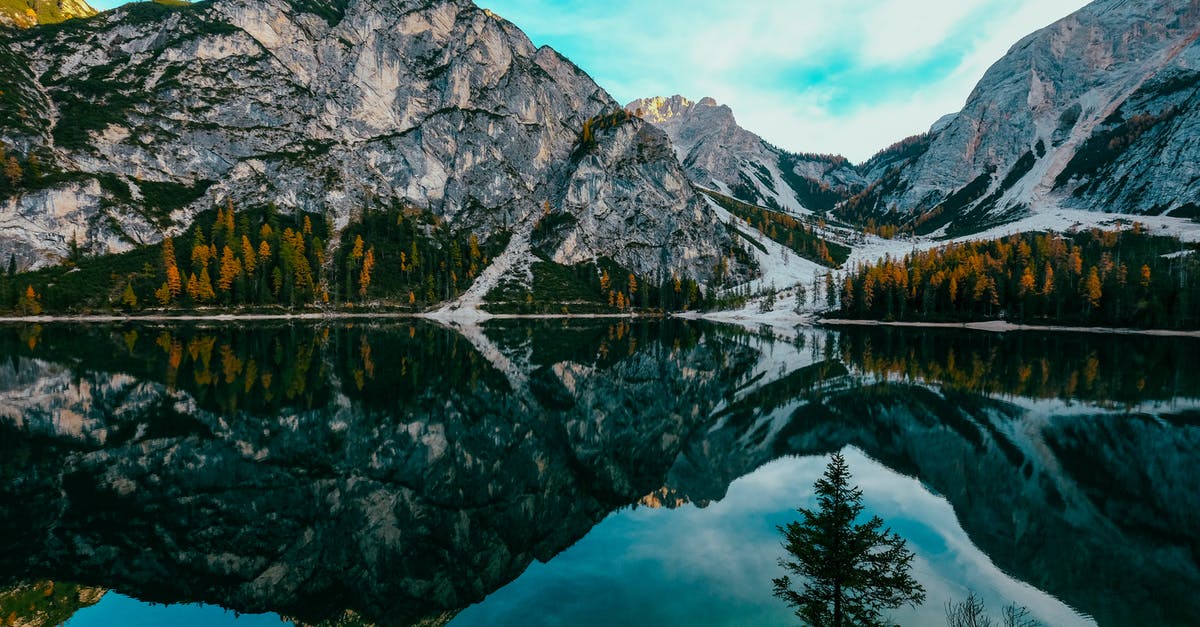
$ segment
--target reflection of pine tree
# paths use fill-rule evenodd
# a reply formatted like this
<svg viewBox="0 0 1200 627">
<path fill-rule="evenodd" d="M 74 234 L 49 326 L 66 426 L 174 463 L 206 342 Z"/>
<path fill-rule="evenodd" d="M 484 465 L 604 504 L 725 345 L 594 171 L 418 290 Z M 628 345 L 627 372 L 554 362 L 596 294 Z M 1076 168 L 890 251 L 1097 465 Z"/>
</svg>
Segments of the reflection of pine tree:
<svg viewBox="0 0 1200 627">
<path fill-rule="evenodd" d="M 908 574 L 915 554 L 907 550 L 904 540 L 888 529 L 883 529 L 883 521 L 876 516 L 863 523 L 855 524 L 863 509 L 861 490 L 850 484 L 851 475 L 843 455 L 834 453 L 823 476 L 814 484 L 819 506 L 817 510 L 799 509 L 804 522 L 793 522 L 779 528 L 785 537 L 784 546 L 789 555 L 779 562 L 788 572 L 802 578 L 802 591 L 794 591 L 789 574 L 774 580 L 774 593 L 795 610 L 797 616 L 812 625 L 838 627 L 850 625 L 884 625 L 881 610 L 896 608 L 904 604 L 919 605 L 925 598 L 924 588 Z"/>
</svg>

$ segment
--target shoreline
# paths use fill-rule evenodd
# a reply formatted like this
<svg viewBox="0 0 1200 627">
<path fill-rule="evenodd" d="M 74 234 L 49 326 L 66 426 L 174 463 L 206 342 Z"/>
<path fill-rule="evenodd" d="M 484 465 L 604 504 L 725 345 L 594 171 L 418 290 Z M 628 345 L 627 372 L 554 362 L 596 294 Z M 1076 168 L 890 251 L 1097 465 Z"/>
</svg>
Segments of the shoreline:
<svg viewBox="0 0 1200 627">
<path fill-rule="evenodd" d="M 0 324 L 80 323 L 85 324 L 141 322 L 227 322 L 250 321 L 300 321 L 384 319 L 400 320 L 416 319 L 460 324 L 512 319 L 635 319 L 661 317 L 657 315 L 631 313 L 609 314 L 493 314 L 476 310 L 448 313 L 440 310 L 431 312 L 311 312 L 270 314 L 256 313 L 225 313 L 208 315 L 198 314 L 178 314 L 123 315 L 109 314 L 14 316 L 0 316 Z"/>
<path fill-rule="evenodd" d="M 668 314 L 619 313 L 611 314 L 495 314 L 472 309 L 455 311 L 439 310 L 427 312 L 344 312 L 244 313 L 120 315 L 112 314 L 12 316 L 0 316 L 0 324 L 78 323 L 83 324 L 159 322 L 323 321 L 381 319 L 388 320 L 423 320 L 458 326 L 473 325 L 494 320 L 647 319 L 665 317 L 736 325 L 763 324 L 774 327 L 836 327 L 840 326 L 920 328 L 972 330 L 999 333 L 1028 331 L 1088 333 L 1110 335 L 1135 335 L 1200 338 L 1200 330 L 1140 329 L 1133 328 L 1055 325 L 1030 325 L 1013 323 L 1001 320 L 968 322 L 921 322 L 854 319 L 817 318 L 812 315 L 788 316 L 786 321 L 772 315 L 746 315 L 742 312 L 691 312 Z"/>
<path fill-rule="evenodd" d="M 817 319 L 815 326 L 837 326 L 898 327 L 975 330 L 999 333 L 1028 331 L 1085 333 L 1115 335 L 1142 335 L 1164 337 L 1181 337 L 1200 338 L 1200 330 L 1188 331 L 1164 329 L 1145 329 L 1110 327 L 1093 327 L 1058 325 L 1032 325 L 1016 324 L 1001 320 L 957 323 L 914 322 L 842 319 Z"/>
</svg>

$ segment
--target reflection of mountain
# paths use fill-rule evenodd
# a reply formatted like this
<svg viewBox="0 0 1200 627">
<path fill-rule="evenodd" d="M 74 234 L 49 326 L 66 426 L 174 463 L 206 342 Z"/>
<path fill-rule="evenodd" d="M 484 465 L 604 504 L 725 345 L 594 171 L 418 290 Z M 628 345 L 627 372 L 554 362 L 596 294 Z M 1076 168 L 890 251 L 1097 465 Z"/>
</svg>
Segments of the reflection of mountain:
<svg viewBox="0 0 1200 627">
<path fill-rule="evenodd" d="M 1169 340 L 1097 340 L 1078 335 L 1054 338 L 858 330 L 838 335 L 838 354 L 846 361 L 823 361 L 748 393 L 726 411 L 722 427 L 689 446 L 672 471 L 668 485 L 697 499 L 720 499 L 730 480 L 782 455 L 824 453 L 852 444 L 896 471 L 913 476 L 949 500 L 972 541 L 1006 572 L 1054 595 L 1105 625 L 1190 625 L 1200 613 L 1200 505 L 1200 479 L 1194 470 L 1200 446 L 1200 414 L 1194 403 L 1150 412 L 1131 413 L 1055 400 L 1035 402 L 991 396 L 1030 384 L 1022 374 L 1024 361 L 1049 363 L 1039 389 L 1061 390 L 1074 385 L 1073 398 L 1095 398 L 1103 405 L 1133 401 L 1131 386 L 1140 381 L 1150 399 L 1171 399 L 1174 394 L 1197 397 L 1196 373 L 1175 368 L 1177 360 L 1194 354 L 1194 346 Z M 1086 380 L 1072 364 L 1086 371 L 1095 360 L 1112 361 L 1120 354 L 1126 364 L 1149 363 L 1136 373 L 1104 371 Z M 836 375 L 847 367 L 882 381 L 839 385 Z M 946 368 L 944 350 L 954 345 L 965 369 Z M 924 374 L 931 385 L 894 378 Z"/>
<path fill-rule="evenodd" d="M 1177 409 L 1129 416 L 1104 407 L 1137 399 L 1113 377 L 1097 376 L 1068 395 L 1066 381 L 1087 371 L 1089 357 L 1108 364 L 1107 340 L 1057 344 L 991 336 L 956 337 L 926 332 L 884 337 L 867 330 L 803 336 L 806 346 L 791 347 L 717 327 L 670 323 L 554 323 L 497 325 L 474 341 L 431 325 L 304 327 L 283 326 L 231 331 L 172 327 L 0 329 L 0 424 L 0 572 L 5 580 L 63 579 L 104 585 L 155 601 L 205 600 L 243 611 L 274 611 L 312 621 L 340 615 L 348 608 L 369 620 L 387 623 L 438 622 L 518 576 L 533 559 L 547 560 L 580 538 L 606 514 L 642 499 L 665 505 L 720 499 L 731 480 L 783 454 L 822 452 L 852 444 L 896 470 L 918 477 L 950 501 L 972 539 L 998 566 L 1109 624 L 1184 624 L 1200 609 L 1188 593 L 1200 585 L 1197 479 L 1187 472 L 1200 446 L 1200 416 Z M 1195 397 L 1200 386 L 1183 374 L 1169 388 L 1148 359 L 1142 388 L 1148 398 Z M 1129 363 L 1148 355 L 1164 364 L 1190 349 L 1173 340 L 1143 340 L 1120 348 Z M 1075 395 L 1105 406 L 1069 407 L 1063 401 L 1006 400 L 1018 391 L 1035 396 Z M 1020 374 L 1039 359 L 1049 364 L 1036 392 Z M 949 346 L 956 364 L 982 364 L 985 373 L 972 380 L 946 364 Z"/>
<path fill-rule="evenodd" d="M 533 394 L 516 393 L 458 334 L 426 326 L 371 330 L 271 328 L 230 334 L 203 329 L 141 329 L 141 338 L 125 344 L 130 332 L 47 327 L 32 351 L 26 338 L 6 337 L 5 354 L 22 355 L 0 368 L 0 404 L 7 423 L 0 445 L 0 571 L 9 579 L 28 580 L 48 576 L 104 584 L 152 601 L 206 600 L 244 611 L 275 611 L 316 621 L 350 607 L 369 619 L 398 624 L 446 617 L 519 575 L 533 559 L 548 559 L 584 535 L 603 516 L 658 487 L 679 448 L 724 392 L 721 373 L 746 367 L 753 355 L 735 343 L 717 338 L 701 342 L 692 327 L 623 324 L 590 328 L 545 345 L 566 350 L 582 346 L 569 360 L 536 366 L 545 351 L 534 352 L 528 377 Z M 71 352 L 85 345 L 95 351 L 76 364 Z"/>
</svg>

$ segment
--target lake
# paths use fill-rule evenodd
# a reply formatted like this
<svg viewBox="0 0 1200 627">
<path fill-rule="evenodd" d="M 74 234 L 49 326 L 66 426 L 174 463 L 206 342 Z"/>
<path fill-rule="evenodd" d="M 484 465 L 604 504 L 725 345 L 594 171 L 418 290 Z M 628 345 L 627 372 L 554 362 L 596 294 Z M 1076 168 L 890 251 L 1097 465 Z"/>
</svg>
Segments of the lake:
<svg viewBox="0 0 1200 627">
<path fill-rule="evenodd" d="M 867 507 L 907 540 L 927 602 L 891 614 L 902 625 L 942 625 L 946 603 L 976 592 L 996 617 L 1006 603 L 1022 604 L 1046 625 L 1195 625 L 1200 611 L 1200 340 L 1077 333 L 1011 333 L 909 328 L 809 328 L 788 332 L 684 321 L 559 320 L 493 321 L 480 327 L 450 328 L 423 321 L 0 325 L 0 622 L 25 625 L 515 625 L 789 625 L 797 622 L 770 590 L 782 552 L 777 528 L 815 504 L 812 487 L 832 452 L 844 451 Z"/>
</svg>

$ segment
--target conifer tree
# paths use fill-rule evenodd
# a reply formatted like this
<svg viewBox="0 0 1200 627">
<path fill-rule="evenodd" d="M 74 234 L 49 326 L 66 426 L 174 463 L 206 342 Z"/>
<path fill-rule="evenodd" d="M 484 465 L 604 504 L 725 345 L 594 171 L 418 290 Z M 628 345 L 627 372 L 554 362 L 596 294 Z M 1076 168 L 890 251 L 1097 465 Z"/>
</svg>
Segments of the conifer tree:
<svg viewBox="0 0 1200 627">
<path fill-rule="evenodd" d="M 130 309 L 137 309 L 138 300 L 131 283 L 127 283 L 123 291 L 121 303 Z"/>
<path fill-rule="evenodd" d="M 211 301 L 215 298 L 215 294 L 207 266 L 204 266 L 201 271 L 197 283 L 196 292 L 198 300 L 205 302 Z"/>
<path fill-rule="evenodd" d="M 362 266 L 359 277 L 359 293 L 361 297 L 366 297 L 369 286 L 371 282 L 371 273 L 375 264 L 374 247 L 370 247 L 365 254 L 363 258 Z"/>
</svg>

